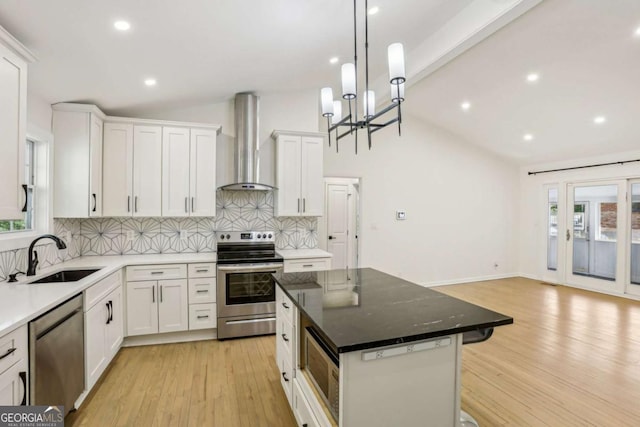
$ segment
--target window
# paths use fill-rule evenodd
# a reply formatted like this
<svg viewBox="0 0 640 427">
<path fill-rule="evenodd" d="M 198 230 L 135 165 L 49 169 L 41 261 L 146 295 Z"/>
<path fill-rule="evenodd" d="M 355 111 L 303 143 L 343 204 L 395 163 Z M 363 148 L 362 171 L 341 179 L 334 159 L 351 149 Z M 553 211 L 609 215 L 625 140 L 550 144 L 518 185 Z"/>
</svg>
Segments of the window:
<svg viewBox="0 0 640 427">
<path fill-rule="evenodd" d="M 35 186 L 35 142 L 27 139 L 25 151 L 25 183 L 26 205 L 24 209 L 24 218 L 19 220 L 0 220 L 0 233 L 34 230 L 35 226 L 34 204 L 35 202 L 34 192 Z"/>
<path fill-rule="evenodd" d="M 617 237 L 617 202 L 603 202 L 598 204 L 598 228 L 596 238 L 597 240 L 610 241 L 616 241 Z"/>
</svg>

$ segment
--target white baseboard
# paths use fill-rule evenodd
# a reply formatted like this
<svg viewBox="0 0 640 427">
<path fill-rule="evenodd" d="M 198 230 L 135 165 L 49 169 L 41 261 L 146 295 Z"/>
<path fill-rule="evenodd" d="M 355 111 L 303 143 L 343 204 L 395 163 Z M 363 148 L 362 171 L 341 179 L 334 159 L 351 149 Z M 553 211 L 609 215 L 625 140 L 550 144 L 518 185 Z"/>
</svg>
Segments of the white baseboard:
<svg viewBox="0 0 640 427">
<path fill-rule="evenodd" d="M 430 282 L 426 284 L 421 284 L 421 286 L 428 287 L 440 286 L 458 284 L 473 282 L 478 282 L 482 281 L 502 279 L 507 278 L 511 278 L 520 276 L 520 273 L 506 273 L 504 274 L 493 275 L 483 276 L 479 276 L 467 278 L 462 278 L 449 280 L 439 281 Z"/>
<path fill-rule="evenodd" d="M 125 337 L 123 342 L 122 347 L 128 347 L 163 344 L 206 340 L 217 339 L 217 329 L 201 329 L 203 330 L 186 331 L 146 335 Z"/>
</svg>

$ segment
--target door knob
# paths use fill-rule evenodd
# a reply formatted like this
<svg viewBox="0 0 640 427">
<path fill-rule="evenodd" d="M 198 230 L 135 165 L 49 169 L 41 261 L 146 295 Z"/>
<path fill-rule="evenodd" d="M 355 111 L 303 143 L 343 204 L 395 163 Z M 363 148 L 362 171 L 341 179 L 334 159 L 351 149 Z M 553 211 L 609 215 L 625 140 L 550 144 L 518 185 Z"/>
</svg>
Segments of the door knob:
<svg viewBox="0 0 640 427">
<path fill-rule="evenodd" d="M 570 232 L 567 228 L 566 233 L 566 240 L 569 241 L 570 239 Z"/>
<path fill-rule="evenodd" d="M 334 237 L 332 236 L 328 236 L 329 241 L 330 240 L 334 239 Z"/>
</svg>

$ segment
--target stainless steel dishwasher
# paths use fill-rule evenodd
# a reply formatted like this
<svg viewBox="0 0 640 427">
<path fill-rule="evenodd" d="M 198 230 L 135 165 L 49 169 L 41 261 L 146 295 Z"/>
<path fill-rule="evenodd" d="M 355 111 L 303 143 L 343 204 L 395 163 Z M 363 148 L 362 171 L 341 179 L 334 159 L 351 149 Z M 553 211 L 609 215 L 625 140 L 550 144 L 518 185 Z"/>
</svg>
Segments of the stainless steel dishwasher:
<svg viewBox="0 0 640 427">
<path fill-rule="evenodd" d="M 65 415 L 74 408 L 75 402 L 84 389 L 84 332 L 83 299 L 82 294 L 78 294 L 31 322 L 29 324 L 30 405 L 64 405 Z"/>
</svg>

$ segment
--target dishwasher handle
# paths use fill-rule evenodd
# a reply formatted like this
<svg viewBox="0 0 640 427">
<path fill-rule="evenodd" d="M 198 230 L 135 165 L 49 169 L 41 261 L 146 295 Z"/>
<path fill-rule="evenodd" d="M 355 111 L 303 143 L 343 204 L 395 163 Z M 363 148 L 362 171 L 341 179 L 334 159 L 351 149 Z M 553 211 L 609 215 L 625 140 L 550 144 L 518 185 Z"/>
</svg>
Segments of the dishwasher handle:
<svg viewBox="0 0 640 427">
<path fill-rule="evenodd" d="M 36 340 L 38 340 L 42 338 L 48 334 L 50 332 L 77 314 L 82 312 L 82 307 L 81 307 L 74 310 L 41 332 L 40 333 L 36 335 Z"/>
<path fill-rule="evenodd" d="M 25 371 L 21 371 L 20 373 L 19 371 L 19 376 L 23 384 L 24 394 L 23 393 L 23 398 L 20 404 L 20 406 L 26 406 L 27 392 L 27 372 Z"/>
</svg>

